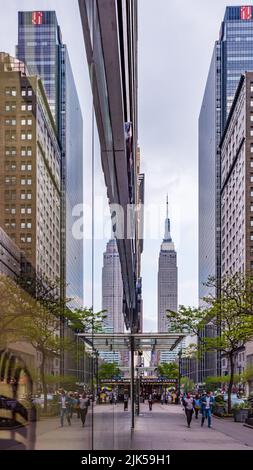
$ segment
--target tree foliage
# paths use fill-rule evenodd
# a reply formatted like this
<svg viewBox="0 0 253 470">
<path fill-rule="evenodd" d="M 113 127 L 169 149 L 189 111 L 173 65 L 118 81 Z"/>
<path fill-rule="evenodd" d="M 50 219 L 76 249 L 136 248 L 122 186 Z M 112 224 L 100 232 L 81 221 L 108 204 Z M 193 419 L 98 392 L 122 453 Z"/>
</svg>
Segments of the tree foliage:
<svg viewBox="0 0 253 470">
<path fill-rule="evenodd" d="M 112 378 L 120 375 L 120 370 L 117 364 L 115 363 L 103 363 L 99 366 L 98 373 L 98 378 L 101 379 L 112 379 Z"/>
<path fill-rule="evenodd" d="M 230 379 L 228 389 L 228 403 L 229 411 L 231 408 L 231 395 L 234 378 L 234 372 L 235 368 L 234 359 L 236 352 L 249 341 L 253 339 L 253 324 L 252 305 L 253 298 L 249 287 L 253 287 L 252 278 L 245 275 L 238 274 L 231 277 L 227 277 L 222 280 L 221 287 L 221 294 L 218 299 L 214 292 L 217 282 L 214 278 L 210 278 L 206 285 L 210 288 L 210 294 L 204 299 L 204 308 L 199 308 L 180 306 L 179 312 L 168 311 L 168 317 L 174 331 L 182 332 L 197 336 L 202 352 L 212 352 L 216 351 L 221 353 L 228 358 L 230 369 Z M 205 333 L 207 324 L 216 333 L 211 337 Z"/>
<path fill-rule="evenodd" d="M 177 364 L 175 363 L 163 363 L 165 364 L 160 364 L 158 367 L 158 374 L 163 377 L 177 379 L 179 374 L 179 368 Z"/>
</svg>

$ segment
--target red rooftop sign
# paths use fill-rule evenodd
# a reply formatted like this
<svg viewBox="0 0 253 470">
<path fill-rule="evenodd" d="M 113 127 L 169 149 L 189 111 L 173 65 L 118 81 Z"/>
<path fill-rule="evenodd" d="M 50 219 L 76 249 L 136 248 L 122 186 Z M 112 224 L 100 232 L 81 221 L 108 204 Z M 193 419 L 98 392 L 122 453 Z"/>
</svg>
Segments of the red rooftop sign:
<svg viewBox="0 0 253 470">
<path fill-rule="evenodd" d="M 252 6 L 242 6 L 240 10 L 240 16 L 241 20 L 248 20 L 252 19 Z"/>
<path fill-rule="evenodd" d="M 35 11 L 37 12 L 32 12 L 32 24 L 36 25 L 40 25 L 42 24 L 43 16 L 43 12 L 39 11 Z"/>
</svg>

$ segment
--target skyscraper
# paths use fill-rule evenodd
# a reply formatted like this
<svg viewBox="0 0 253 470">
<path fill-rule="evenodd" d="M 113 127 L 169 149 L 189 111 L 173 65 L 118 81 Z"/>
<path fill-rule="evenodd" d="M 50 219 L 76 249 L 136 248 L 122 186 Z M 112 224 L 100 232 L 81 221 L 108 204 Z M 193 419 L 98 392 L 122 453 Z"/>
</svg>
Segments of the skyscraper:
<svg viewBox="0 0 253 470">
<path fill-rule="evenodd" d="M 225 127 L 227 117 L 242 73 L 248 70 L 253 70 L 252 42 L 253 38 L 253 6 L 247 6 L 226 7 L 224 19 L 221 26 L 219 39 L 215 43 L 199 119 L 199 294 L 200 304 L 202 298 L 210 292 L 203 284 L 209 276 L 215 276 L 219 279 L 221 275 L 221 163 L 219 145 L 222 133 Z M 199 380 L 208 375 L 217 375 L 220 371 L 220 364 L 213 355 L 208 354 L 208 365 L 206 357 L 201 363 Z M 208 334 L 216 334 L 209 330 Z"/>
<path fill-rule="evenodd" d="M 81 111 L 70 62 L 66 45 L 62 41 L 61 31 L 54 11 L 28 11 L 18 13 L 18 36 L 17 57 L 25 63 L 30 73 L 40 76 L 44 86 L 49 104 L 55 123 L 59 140 L 61 144 L 61 279 L 66 281 L 67 289 L 66 296 L 72 299 L 73 308 L 82 305 L 83 299 L 83 241 L 74 237 L 72 233 L 73 220 L 72 211 L 76 204 L 83 204 L 83 127 Z"/>
<path fill-rule="evenodd" d="M 241 78 L 220 145 L 221 153 L 221 201 L 222 239 L 222 276 L 230 275 L 239 272 L 251 273 L 253 269 L 253 72 L 247 72 Z M 240 374 L 246 367 L 250 368 L 253 364 L 253 341 L 237 349 L 234 354 L 235 372 Z M 222 372 L 230 373 L 229 366 L 226 356 L 222 360 Z"/>
<path fill-rule="evenodd" d="M 0 53 L 0 149 L 0 176 L 1 180 L 0 191 L 0 225 L 21 250 L 26 258 L 26 269 L 29 273 L 33 271 L 52 280 L 58 278 L 60 274 L 60 161 L 61 155 L 53 120 L 47 101 L 42 83 L 39 77 L 28 75 L 24 64 L 16 59 L 4 53 Z"/>
<path fill-rule="evenodd" d="M 124 333 L 123 300 L 123 287 L 120 260 L 116 240 L 112 238 L 107 244 L 106 250 L 104 254 L 102 273 L 102 309 L 107 311 L 105 313 L 106 317 L 104 321 L 104 331 L 111 333 Z M 121 359 L 120 351 L 102 352 L 101 350 L 100 354 L 101 358 L 107 362 L 114 362 L 120 365 Z"/>
<path fill-rule="evenodd" d="M 120 260 L 116 240 L 112 239 L 107 244 L 106 251 L 104 254 L 104 259 L 102 271 L 102 309 L 106 311 L 106 318 L 104 322 L 105 328 L 116 333 L 123 333 L 124 331 L 123 302 L 123 289 Z"/>
<path fill-rule="evenodd" d="M 170 228 L 170 220 L 168 216 L 168 199 L 167 197 L 166 209 L 165 232 L 159 255 L 158 276 L 158 333 L 168 332 L 170 326 L 166 314 L 166 310 L 171 310 L 176 312 L 178 308 L 178 279 L 177 256 L 174 244 L 171 237 Z M 175 359 L 177 352 L 161 351 L 160 356 L 160 362 L 168 362 Z"/>
</svg>

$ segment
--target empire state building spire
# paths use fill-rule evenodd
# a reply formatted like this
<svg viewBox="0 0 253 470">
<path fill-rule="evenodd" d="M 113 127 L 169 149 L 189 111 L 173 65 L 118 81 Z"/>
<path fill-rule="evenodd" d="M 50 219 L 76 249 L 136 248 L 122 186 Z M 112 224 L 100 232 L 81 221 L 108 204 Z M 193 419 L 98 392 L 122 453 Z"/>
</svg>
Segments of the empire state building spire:
<svg viewBox="0 0 253 470">
<path fill-rule="evenodd" d="M 172 240 L 170 232 L 170 220 L 168 214 L 168 196 L 167 194 L 166 203 L 166 211 L 165 228 L 165 233 L 163 241 L 163 243 L 172 243 Z"/>
</svg>

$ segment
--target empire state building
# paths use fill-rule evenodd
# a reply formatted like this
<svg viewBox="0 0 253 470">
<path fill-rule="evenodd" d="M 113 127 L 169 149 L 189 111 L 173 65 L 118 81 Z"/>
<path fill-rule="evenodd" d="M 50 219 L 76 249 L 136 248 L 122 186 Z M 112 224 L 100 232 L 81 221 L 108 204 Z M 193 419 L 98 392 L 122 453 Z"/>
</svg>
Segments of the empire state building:
<svg viewBox="0 0 253 470">
<path fill-rule="evenodd" d="M 168 332 L 169 328 L 169 322 L 166 315 L 166 310 L 171 309 L 169 310 L 177 311 L 178 307 L 178 278 L 177 255 L 174 244 L 171 237 L 170 228 L 170 220 L 168 216 L 168 199 L 167 197 L 165 228 L 165 233 L 159 254 L 158 279 L 158 332 Z"/>
</svg>

